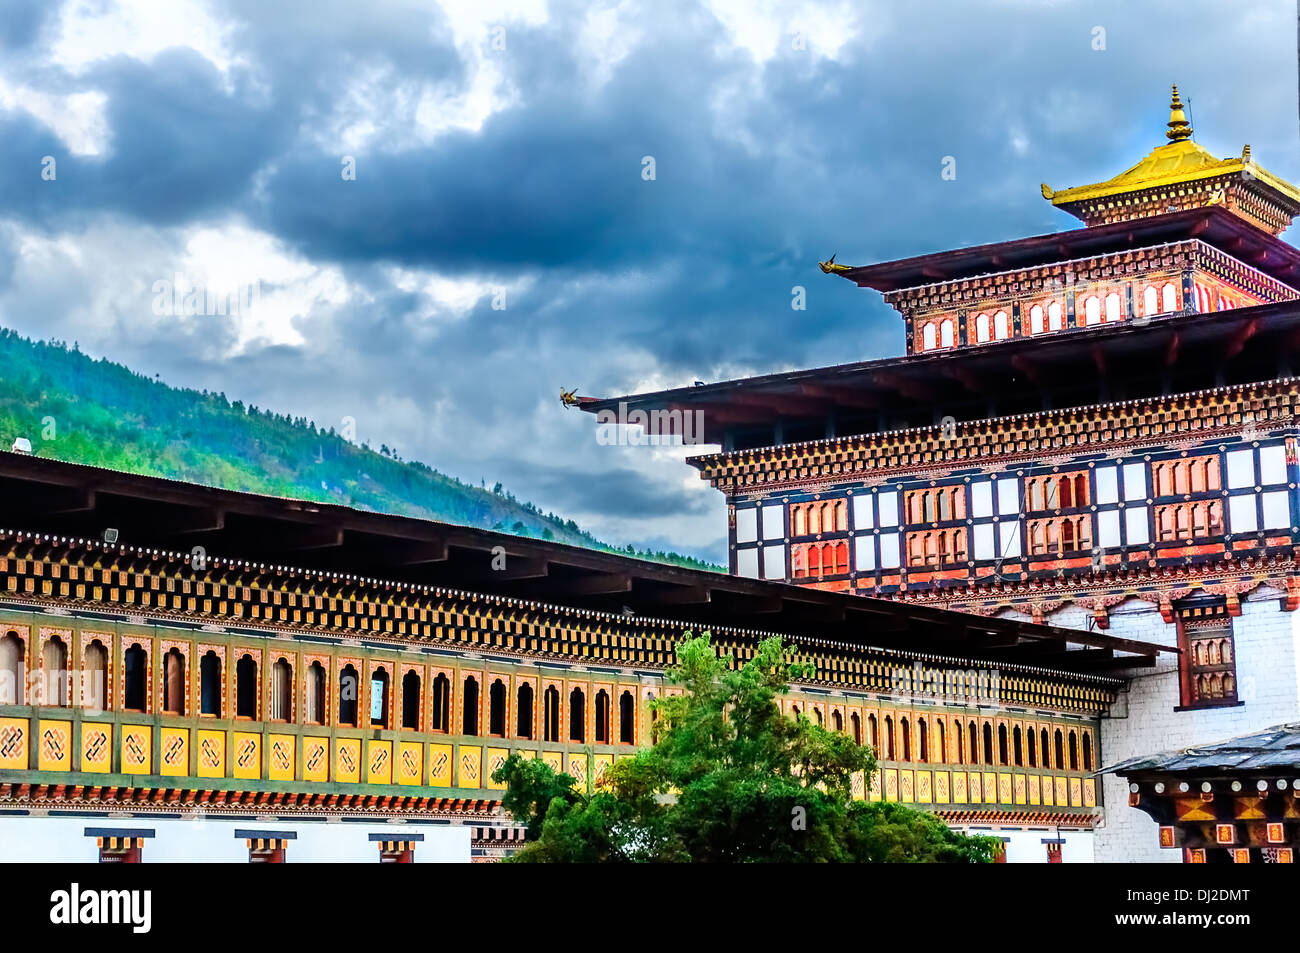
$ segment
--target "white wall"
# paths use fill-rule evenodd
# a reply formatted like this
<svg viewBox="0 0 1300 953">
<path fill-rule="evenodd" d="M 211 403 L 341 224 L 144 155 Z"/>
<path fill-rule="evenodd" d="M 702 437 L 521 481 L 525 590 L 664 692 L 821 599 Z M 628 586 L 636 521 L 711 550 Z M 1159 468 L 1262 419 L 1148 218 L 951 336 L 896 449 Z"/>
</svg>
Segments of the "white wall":
<svg viewBox="0 0 1300 953">
<path fill-rule="evenodd" d="M 1058 833 L 1055 828 L 1012 829 L 1008 828 L 977 828 L 954 826 L 954 829 L 967 833 L 998 837 L 1007 840 L 1007 863 L 1048 863 L 1047 848 L 1043 840 L 1062 840 L 1062 863 L 1092 863 L 1094 859 L 1094 833 L 1089 831 L 1062 831 Z"/>
<path fill-rule="evenodd" d="M 370 834 L 382 834 L 386 839 L 399 840 L 404 835 L 421 834 L 425 839 L 414 847 L 414 863 L 469 863 L 471 827 L 375 822 L 338 822 L 283 820 L 259 821 L 252 819 L 210 815 L 189 819 L 113 815 L 105 817 L 29 816 L 0 816 L 0 862 L 51 862 L 98 863 L 96 838 L 84 836 L 86 828 L 153 829 L 155 837 L 145 840 L 141 858 L 143 863 L 160 862 L 248 863 L 247 841 L 234 837 L 234 830 L 293 831 L 298 837 L 288 843 L 284 856 L 287 863 L 333 862 L 379 863 L 379 847 L 368 839 Z"/>
<path fill-rule="evenodd" d="M 1177 662 L 1171 654 L 1154 669 L 1138 672 L 1129 682 L 1129 687 L 1101 723 L 1101 764 L 1106 767 L 1131 757 L 1227 739 L 1300 719 L 1300 669 L 1297 665 L 1300 612 L 1283 612 L 1278 590 L 1261 588 L 1242 601 L 1242 615 L 1232 620 L 1237 666 L 1239 699 L 1245 703 L 1236 707 L 1177 712 L 1180 698 Z M 1158 848 L 1156 823 L 1146 814 L 1128 806 L 1127 781 L 1108 773 L 1102 783 L 1104 818 L 1096 833 L 1096 859 L 1100 862 L 1181 862 L 1181 850 Z M 1163 622 L 1155 605 L 1135 599 L 1112 610 L 1109 635 L 1173 646 L 1176 642 L 1176 626 Z M 1084 628 L 1081 619 L 1063 612 L 1050 618 L 1053 624 Z"/>
</svg>

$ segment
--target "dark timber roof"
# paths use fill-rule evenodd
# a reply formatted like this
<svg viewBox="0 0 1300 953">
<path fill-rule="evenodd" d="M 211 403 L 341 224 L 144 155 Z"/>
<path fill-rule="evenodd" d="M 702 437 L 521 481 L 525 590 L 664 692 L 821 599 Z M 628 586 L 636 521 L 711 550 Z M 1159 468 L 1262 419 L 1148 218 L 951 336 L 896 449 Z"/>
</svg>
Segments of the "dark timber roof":
<svg viewBox="0 0 1300 953">
<path fill-rule="evenodd" d="M 1300 288 L 1300 250 L 1254 226 L 1220 206 L 1207 206 L 1184 211 L 947 251 L 853 268 L 839 274 L 861 286 L 887 293 L 899 289 L 1176 242 L 1197 238 L 1289 285 Z"/>
<path fill-rule="evenodd" d="M 995 663 L 1031 665 L 1083 674 L 1148 667 L 1162 648 L 1100 634 L 974 615 L 665 565 L 566 545 L 429 520 L 363 511 L 337 505 L 251 494 L 39 458 L 28 454 L 0 451 L 0 528 L 98 541 L 107 527 L 119 530 L 118 546 L 186 551 L 199 544 L 212 556 L 456 589 L 637 616 L 822 638 L 856 645 L 900 649 Z M 496 546 L 509 555 L 504 571 L 490 568 Z"/>
<path fill-rule="evenodd" d="M 727 430 L 771 426 L 777 421 L 881 418 L 883 426 L 839 431 L 843 435 L 934 424 L 945 414 L 963 420 L 1190 391 L 1231 384 L 1271 380 L 1292 373 L 1289 362 L 1300 347 L 1300 302 L 1292 301 L 1204 314 L 1193 313 L 1074 329 L 959 348 L 768 375 L 641 394 L 584 401 L 580 409 L 590 412 L 629 410 L 701 410 L 704 418 L 703 443 L 721 443 Z"/>
<path fill-rule="evenodd" d="M 1300 770 L 1300 723 L 1288 723 L 1252 734 L 1216 743 L 1201 745 L 1133 758 L 1104 769 L 1102 773 L 1115 773 L 1126 777 L 1153 774 L 1175 773 L 1196 775 L 1247 772 L 1271 772 Z"/>
</svg>

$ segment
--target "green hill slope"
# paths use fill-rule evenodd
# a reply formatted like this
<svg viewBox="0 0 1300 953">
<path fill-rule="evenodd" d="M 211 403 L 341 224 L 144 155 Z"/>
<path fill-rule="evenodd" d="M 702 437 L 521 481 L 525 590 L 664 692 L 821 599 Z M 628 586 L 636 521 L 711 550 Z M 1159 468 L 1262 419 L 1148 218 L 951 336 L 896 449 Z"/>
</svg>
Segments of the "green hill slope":
<svg viewBox="0 0 1300 953">
<path fill-rule="evenodd" d="M 695 568 L 718 568 L 688 556 L 607 546 L 574 523 L 518 500 L 498 485 L 492 490 L 469 485 L 418 462 L 401 460 L 384 446 L 378 451 L 351 443 L 332 429 L 324 430 L 304 418 L 293 418 L 228 400 L 225 395 L 171 387 L 106 360 L 95 360 L 60 342 L 37 342 L 0 328 L 0 439 L 6 449 L 19 436 L 30 438 L 35 455 L 236 490 L 341 504 L 368 510 L 428 518 L 628 554 Z"/>
</svg>

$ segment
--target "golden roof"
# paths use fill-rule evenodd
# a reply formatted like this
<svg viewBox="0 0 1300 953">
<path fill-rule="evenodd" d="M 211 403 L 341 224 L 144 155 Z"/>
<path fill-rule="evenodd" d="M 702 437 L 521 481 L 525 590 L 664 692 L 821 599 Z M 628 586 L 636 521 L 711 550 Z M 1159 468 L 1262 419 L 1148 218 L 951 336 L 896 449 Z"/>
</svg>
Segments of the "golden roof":
<svg viewBox="0 0 1300 953">
<path fill-rule="evenodd" d="M 1176 84 L 1173 88 L 1170 118 L 1166 135 L 1171 142 L 1157 147 L 1138 163 L 1113 178 L 1103 182 L 1056 191 L 1044 183 L 1041 188 L 1043 196 L 1057 206 L 1158 187 L 1174 185 L 1226 175 L 1247 173 L 1244 178 L 1254 178 L 1300 205 L 1300 189 L 1254 163 L 1248 144 L 1240 157 L 1220 160 L 1192 139 L 1192 128 L 1187 122 Z"/>
</svg>

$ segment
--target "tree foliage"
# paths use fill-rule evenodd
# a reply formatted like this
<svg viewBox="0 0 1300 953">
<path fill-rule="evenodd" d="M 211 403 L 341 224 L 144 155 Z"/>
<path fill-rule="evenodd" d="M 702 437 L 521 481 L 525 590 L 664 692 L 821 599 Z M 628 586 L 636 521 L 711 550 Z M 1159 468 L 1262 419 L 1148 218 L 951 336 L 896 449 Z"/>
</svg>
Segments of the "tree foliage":
<svg viewBox="0 0 1300 953">
<path fill-rule="evenodd" d="M 782 714 L 776 699 L 792 682 L 810 674 L 775 637 L 762 642 L 753 658 L 737 668 L 730 656 L 718 656 L 707 634 L 682 641 L 667 679 L 681 691 L 651 702 L 655 716 L 653 746 L 613 765 L 594 794 L 585 794 L 570 775 L 558 773 L 540 760 L 513 755 L 492 776 L 508 786 L 502 804 L 515 819 L 527 825 L 529 842 L 514 858 L 520 862 L 989 862 L 996 843 L 992 838 L 967 836 L 947 828 L 938 818 L 895 804 L 852 800 L 853 775 L 869 778 L 877 766 L 872 751 L 846 734 L 827 730 L 801 714 L 794 719 Z"/>
</svg>

